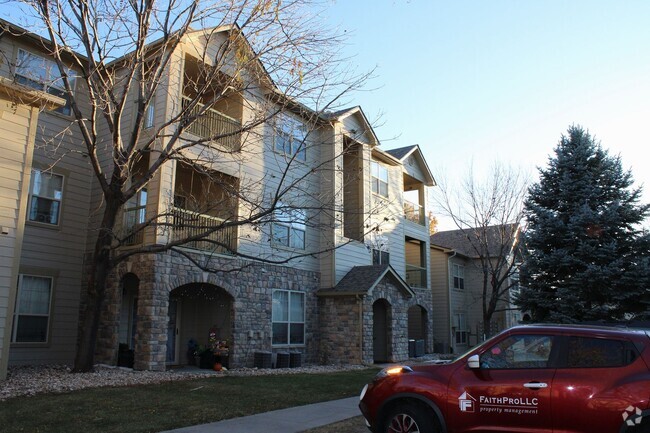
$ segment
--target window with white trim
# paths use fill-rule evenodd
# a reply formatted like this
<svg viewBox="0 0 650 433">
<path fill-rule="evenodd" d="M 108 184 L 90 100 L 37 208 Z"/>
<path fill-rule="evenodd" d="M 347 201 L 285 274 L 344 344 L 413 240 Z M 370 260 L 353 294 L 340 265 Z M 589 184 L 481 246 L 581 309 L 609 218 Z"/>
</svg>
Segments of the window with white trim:
<svg viewBox="0 0 650 433">
<path fill-rule="evenodd" d="M 377 249 L 372 249 L 372 253 L 373 265 L 385 264 L 389 264 L 389 258 L 390 256 L 388 251 Z"/>
<path fill-rule="evenodd" d="M 143 128 L 146 129 L 152 128 L 154 126 L 155 110 L 155 99 L 151 98 L 149 105 L 145 108 Z"/>
<path fill-rule="evenodd" d="M 65 85 L 57 64 L 52 60 L 21 49 L 19 49 L 17 55 L 15 73 L 16 82 L 35 89 L 46 92 L 55 96 L 60 97 L 66 101 L 65 106 L 52 110 L 65 115 L 71 115 L 71 109 L 70 96 L 65 89 Z M 75 80 L 73 71 L 67 69 L 67 75 L 72 89 L 74 90 L 74 86 Z"/>
<path fill-rule="evenodd" d="M 388 170 L 385 166 L 375 161 L 371 161 L 371 170 L 372 192 L 379 195 L 384 197 L 388 197 Z"/>
<path fill-rule="evenodd" d="M 15 308 L 11 342 L 47 342 L 50 312 L 52 288 L 52 278 L 48 277 L 26 275 L 20 274 L 18 281 L 18 289 Z"/>
<path fill-rule="evenodd" d="M 454 332 L 455 336 L 455 343 L 458 345 L 466 345 L 468 342 L 468 332 L 467 328 L 466 317 L 464 313 L 458 313 L 453 315 L 453 321 L 452 328 Z"/>
<path fill-rule="evenodd" d="M 279 289 L 273 291 L 272 300 L 272 345 L 303 345 L 305 342 L 305 294 L 302 292 Z"/>
<path fill-rule="evenodd" d="M 295 155 L 295 159 L 302 161 L 306 161 L 306 129 L 303 123 L 286 115 L 278 115 L 275 125 L 274 146 L 275 151 L 291 157 Z"/>
<path fill-rule="evenodd" d="M 464 290 L 464 271 L 465 267 L 461 265 L 452 264 L 452 268 L 453 286 L 454 289 Z"/>
<path fill-rule="evenodd" d="M 28 218 L 29 221 L 58 225 L 60 217 L 63 188 L 63 176 L 35 169 L 32 170 Z"/>
<path fill-rule="evenodd" d="M 274 222 L 272 224 L 272 244 L 276 246 L 281 246 L 298 249 L 305 249 L 306 217 L 306 213 L 299 209 L 287 208 L 281 204 L 278 204 L 278 208 L 275 212 Z"/>
</svg>

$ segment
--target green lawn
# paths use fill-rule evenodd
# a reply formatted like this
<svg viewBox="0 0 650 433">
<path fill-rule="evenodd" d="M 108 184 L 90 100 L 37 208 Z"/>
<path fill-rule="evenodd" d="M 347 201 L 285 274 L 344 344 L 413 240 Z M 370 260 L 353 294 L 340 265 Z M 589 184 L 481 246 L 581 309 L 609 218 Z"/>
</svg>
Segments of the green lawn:
<svg viewBox="0 0 650 433">
<path fill-rule="evenodd" d="M 104 433 L 155 432 L 278 409 L 353 396 L 358 394 L 365 383 L 371 380 L 378 370 L 374 369 L 359 370 L 325 374 L 300 374 L 245 377 L 220 377 L 173 382 L 163 384 L 131 387 L 87 389 L 64 394 L 50 394 L 15 398 L 0 403 L 0 430 L 4 433 L 17 432 L 44 433 L 99 432 Z"/>
</svg>

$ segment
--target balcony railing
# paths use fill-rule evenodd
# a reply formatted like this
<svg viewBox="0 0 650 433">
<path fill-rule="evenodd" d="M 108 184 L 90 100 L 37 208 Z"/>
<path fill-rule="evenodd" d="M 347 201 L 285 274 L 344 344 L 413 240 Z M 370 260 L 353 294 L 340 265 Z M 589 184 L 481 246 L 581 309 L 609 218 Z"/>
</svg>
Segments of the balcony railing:
<svg viewBox="0 0 650 433">
<path fill-rule="evenodd" d="M 426 268 L 406 264 L 406 280 L 409 285 L 413 287 L 427 288 L 427 275 Z"/>
<path fill-rule="evenodd" d="M 406 219 L 413 222 L 425 226 L 425 216 L 424 207 L 418 204 L 406 201 L 404 203 L 404 215 Z"/>
<path fill-rule="evenodd" d="M 124 215 L 123 230 L 124 234 L 128 236 L 124 239 L 123 244 L 127 246 L 138 245 L 143 242 L 144 232 L 141 228 L 143 223 L 144 223 L 145 211 L 146 206 L 142 205 L 137 207 L 129 208 L 124 211 Z"/>
<path fill-rule="evenodd" d="M 212 216 L 201 214 L 181 208 L 174 207 L 172 210 L 172 217 L 171 240 L 175 241 L 201 235 L 213 227 L 221 225 L 225 220 Z M 205 236 L 205 240 L 193 241 L 183 244 L 183 247 L 223 254 L 232 254 L 236 250 L 237 234 L 236 227 L 229 227 L 217 230 Z"/>
<path fill-rule="evenodd" d="M 213 109 L 209 108 L 200 115 L 187 127 L 186 131 L 201 138 L 208 138 L 221 135 L 230 134 L 215 141 L 225 149 L 231 151 L 236 151 L 240 149 L 241 145 L 241 123 L 234 119 L 229 117 L 222 113 Z M 197 116 L 200 111 L 204 109 L 204 105 L 196 103 L 193 107 L 187 114 L 187 117 Z M 191 99 L 183 96 L 183 110 L 189 105 Z"/>
</svg>

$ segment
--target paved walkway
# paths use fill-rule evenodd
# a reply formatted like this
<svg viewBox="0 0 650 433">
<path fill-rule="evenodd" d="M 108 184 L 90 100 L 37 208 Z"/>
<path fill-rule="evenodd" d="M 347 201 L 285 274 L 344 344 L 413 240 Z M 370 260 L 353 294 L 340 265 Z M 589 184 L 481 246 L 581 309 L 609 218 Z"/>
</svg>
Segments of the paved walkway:
<svg viewBox="0 0 650 433">
<path fill-rule="evenodd" d="M 171 430 L 163 433 L 295 433 L 333 423 L 357 416 L 361 414 L 358 408 L 359 397 L 349 398 L 278 410 L 245 417 L 230 419 L 223 421 Z"/>
</svg>

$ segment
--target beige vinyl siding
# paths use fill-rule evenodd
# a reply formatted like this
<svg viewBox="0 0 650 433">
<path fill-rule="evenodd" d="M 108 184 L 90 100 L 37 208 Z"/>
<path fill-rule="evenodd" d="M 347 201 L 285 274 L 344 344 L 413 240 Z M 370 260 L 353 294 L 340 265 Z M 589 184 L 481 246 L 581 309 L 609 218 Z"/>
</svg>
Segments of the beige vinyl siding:
<svg viewBox="0 0 650 433">
<path fill-rule="evenodd" d="M 404 171 L 410 176 L 424 183 L 426 182 L 426 178 L 420 166 L 419 158 L 415 156 L 416 151 L 413 153 L 403 161 Z"/>
<path fill-rule="evenodd" d="M 10 353 L 9 353 L 19 262 L 24 232 L 24 225 L 27 207 L 27 197 L 21 186 L 28 181 L 31 166 L 37 110 L 22 105 L 14 106 L 10 100 L 3 97 L 0 102 L 0 150 L 2 157 L 0 161 L 0 355 L 0 380 L 5 379 Z M 2 38 L 0 44 L 4 51 L 6 38 Z M 8 72 L 3 66 L 0 70 L 3 76 Z"/>
<path fill-rule="evenodd" d="M 36 132 L 32 166 L 37 169 L 52 168 L 52 172 L 63 176 L 63 190 L 58 225 L 25 221 L 26 215 L 22 215 L 24 226 L 24 235 L 20 257 L 19 272 L 33 275 L 54 276 L 48 328 L 48 342 L 36 344 L 12 343 L 9 360 L 10 364 L 59 363 L 71 363 L 75 353 L 82 277 L 83 255 L 85 248 L 85 237 L 78 234 L 87 232 L 90 192 L 90 169 L 87 159 L 80 154 L 83 150 L 80 134 L 77 127 L 71 124 L 71 118 L 51 111 L 42 111 L 39 117 Z M 0 47 L 6 53 L 11 53 L 11 59 L 15 58 L 18 48 L 40 55 L 39 47 L 27 45 L 15 38 L 3 38 Z M 86 93 L 81 80 L 76 80 L 75 93 L 83 111 L 88 110 Z M 19 186 L 28 195 L 30 186 L 29 181 Z M 1 137 L 16 137 L 17 131 L 9 131 Z M 1 190 L 10 185 L 6 180 L 0 180 Z M 3 75 L 11 72 L 3 67 Z M 26 210 L 30 207 L 27 201 Z"/>
<path fill-rule="evenodd" d="M 433 323 L 433 330 L 434 346 L 439 342 L 443 347 L 443 352 L 448 352 L 451 343 L 450 339 L 449 294 L 448 259 L 448 254 L 439 250 L 432 248 L 430 252 L 430 277 L 433 303 L 432 308 L 433 313 L 431 318 Z"/>
</svg>

